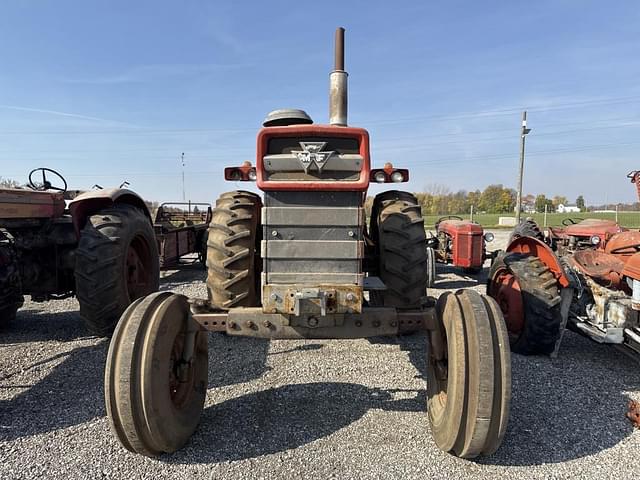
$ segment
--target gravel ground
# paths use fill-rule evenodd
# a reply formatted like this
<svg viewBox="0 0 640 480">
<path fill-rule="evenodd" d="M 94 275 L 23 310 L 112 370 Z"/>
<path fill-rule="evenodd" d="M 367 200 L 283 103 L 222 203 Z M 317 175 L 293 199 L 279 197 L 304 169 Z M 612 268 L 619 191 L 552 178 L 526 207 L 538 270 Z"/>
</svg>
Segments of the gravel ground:
<svg viewBox="0 0 640 480">
<path fill-rule="evenodd" d="M 638 478 L 640 467 L 640 435 L 623 416 L 629 399 L 640 400 L 639 365 L 610 347 L 598 345 L 568 332 L 559 359 L 513 356 L 513 395 L 510 425 L 502 447 L 494 456 L 474 461 L 459 460 L 438 450 L 431 438 L 425 412 L 425 343 L 423 335 L 351 341 L 265 341 L 210 335 L 210 364 L 209 391 L 200 427 L 186 447 L 174 455 L 151 459 L 126 452 L 111 434 L 105 414 L 102 378 L 108 342 L 85 334 L 74 299 L 41 304 L 26 302 L 12 330 L 0 335 L 0 479 L 41 478 L 318 478 Z M 164 274 L 162 287 L 192 296 L 204 296 L 204 271 L 192 267 Z M 432 294 L 463 287 L 483 288 L 484 277 L 471 278 L 449 268 L 440 268 L 440 278 Z M 505 242 L 506 234 L 497 231 L 495 247 Z"/>
</svg>

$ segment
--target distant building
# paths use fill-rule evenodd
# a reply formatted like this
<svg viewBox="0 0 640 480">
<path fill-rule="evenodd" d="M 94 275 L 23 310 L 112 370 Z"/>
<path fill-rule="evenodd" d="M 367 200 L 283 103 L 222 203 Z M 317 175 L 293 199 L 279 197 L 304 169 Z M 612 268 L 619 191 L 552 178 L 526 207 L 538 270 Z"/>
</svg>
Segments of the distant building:
<svg viewBox="0 0 640 480">
<path fill-rule="evenodd" d="M 581 211 L 580 208 L 575 205 L 569 205 L 559 204 L 557 207 L 557 213 L 578 213 Z"/>
</svg>

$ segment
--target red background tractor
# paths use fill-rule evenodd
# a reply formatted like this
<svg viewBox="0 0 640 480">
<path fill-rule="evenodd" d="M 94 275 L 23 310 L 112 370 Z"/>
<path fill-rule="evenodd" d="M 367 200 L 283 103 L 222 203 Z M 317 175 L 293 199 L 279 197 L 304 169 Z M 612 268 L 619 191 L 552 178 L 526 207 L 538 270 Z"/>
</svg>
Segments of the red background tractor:
<svg viewBox="0 0 640 480">
<path fill-rule="evenodd" d="M 485 233 L 483 227 L 479 224 L 469 220 L 465 220 L 458 216 L 446 216 L 439 218 L 435 225 L 436 235 L 427 238 L 427 250 L 428 256 L 433 257 L 435 262 L 447 264 L 462 268 L 469 273 L 476 273 L 481 270 L 486 259 L 491 258 L 491 254 L 487 254 L 486 243 L 493 241 L 493 233 Z"/>
<path fill-rule="evenodd" d="M 90 332 L 108 336 L 123 310 L 134 300 L 158 289 L 159 280 L 158 254 L 149 212 L 142 198 L 128 189 L 103 189 L 85 192 L 67 190 L 67 182 L 61 175 L 51 169 L 41 168 L 32 171 L 29 176 L 29 188 L 0 189 L 0 327 L 8 325 L 16 316 L 17 311 L 23 303 L 23 295 L 30 295 L 33 301 L 45 301 L 77 296 L 80 304 L 80 313 Z M 55 185 L 49 180 L 52 176 L 58 178 Z"/>
</svg>

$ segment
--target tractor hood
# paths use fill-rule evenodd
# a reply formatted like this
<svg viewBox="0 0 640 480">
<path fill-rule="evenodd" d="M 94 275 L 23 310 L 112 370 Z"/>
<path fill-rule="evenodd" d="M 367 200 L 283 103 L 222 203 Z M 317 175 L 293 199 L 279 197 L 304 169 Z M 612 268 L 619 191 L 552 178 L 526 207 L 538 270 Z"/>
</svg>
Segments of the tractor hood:
<svg viewBox="0 0 640 480">
<path fill-rule="evenodd" d="M 439 223 L 437 229 L 439 231 L 443 231 L 446 233 L 453 234 L 454 232 L 459 234 L 482 235 L 484 232 L 482 226 L 469 220 L 457 220 L 444 220 Z"/>
<path fill-rule="evenodd" d="M 564 234 L 568 236 L 585 237 L 599 236 L 602 243 L 605 242 L 614 235 L 627 230 L 625 228 L 618 225 L 613 221 L 596 219 L 586 219 L 576 224 L 568 226 L 564 229 Z"/>
</svg>

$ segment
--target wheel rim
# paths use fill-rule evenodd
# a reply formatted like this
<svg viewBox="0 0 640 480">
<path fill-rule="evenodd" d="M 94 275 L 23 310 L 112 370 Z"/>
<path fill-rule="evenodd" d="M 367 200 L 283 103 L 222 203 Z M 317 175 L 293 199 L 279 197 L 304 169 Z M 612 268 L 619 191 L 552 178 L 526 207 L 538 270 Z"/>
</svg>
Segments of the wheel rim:
<svg viewBox="0 0 640 480">
<path fill-rule="evenodd" d="M 501 268 L 495 273 L 491 283 L 489 295 L 496 300 L 503 314 L 507 329 L 510 337 L 517 337 L 523 331 L 525 324 L 524 312 L 521 288 L 515 275 L 506 268 Z"/>
<path fill-rule="evenodd" d="M 140 236 L 136 236 L 131 242 L 127 250 L 125 268 L 125 278 L 130 302 L 145 295 L 151 291 L 153 282 L 152 277 L 150 250 L 148 245 L 144 238 Z"/>
<path fill-rule="evenodd" d="M 180 381 L 180 369 L 183 365 L 183 354 L 185 343 L 185 334 L 181 333 L 176 336 L 172 349 L 170 361 L 169 384 L 169 391 L 172 402 L 176 408 L 181 409 L 190 399 L 190 395 L 193 390 L 194 378 L 194 370 L 191 364 L 183 368 L 187 368 L 185 380 Z"/>
</svg>

